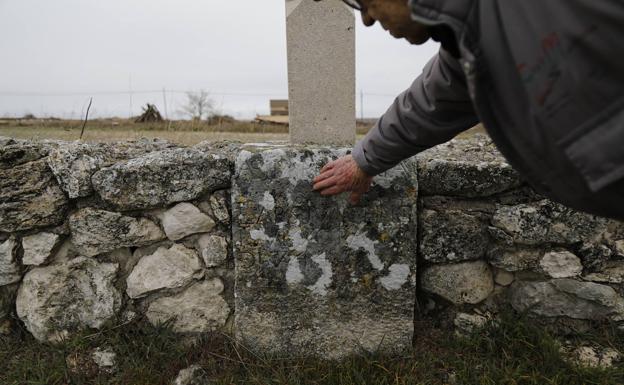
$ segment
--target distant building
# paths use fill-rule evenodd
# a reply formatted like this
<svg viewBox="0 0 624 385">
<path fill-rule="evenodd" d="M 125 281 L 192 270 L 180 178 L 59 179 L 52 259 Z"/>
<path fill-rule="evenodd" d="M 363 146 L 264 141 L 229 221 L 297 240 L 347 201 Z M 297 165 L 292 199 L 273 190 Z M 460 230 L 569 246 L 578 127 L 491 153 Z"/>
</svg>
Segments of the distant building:
<svg viewBox="0 0 624 385">
<path fill-rule="evenodd" d="M 288 100 L 270 100 L 270 106 L 271 116 L 287 116 L 289 115 L 289 111 Z"/>
<path fill-rule="evenodd" d="M 263 123 L 275 124 L 284 125 L 288 125 L 289 119 L 289 115 L 288 100 L 282 100 L 270 100 L 270 109 L 271 113 L 267 116 L 257 116 L 256 121 Z"/>
</svg>

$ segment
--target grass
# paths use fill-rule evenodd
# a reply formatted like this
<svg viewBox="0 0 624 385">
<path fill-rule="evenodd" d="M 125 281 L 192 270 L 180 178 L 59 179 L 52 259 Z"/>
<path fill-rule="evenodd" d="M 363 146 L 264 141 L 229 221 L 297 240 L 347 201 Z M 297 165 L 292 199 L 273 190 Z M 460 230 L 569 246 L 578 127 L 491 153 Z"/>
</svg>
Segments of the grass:
<svg viewBox="0 0 624 385">
<path fill-rule="evenodd" d="M 121 327 L 109 327 L 98 333 L 81 335 L 60 345 L 39 344 L 25 332 L 19 331 L 4 340 L 0 348 L 0 383 L 4 385 L 41 384 L 83 384 L 150 385 L 170 384 L 180 370 L 192 364 L 200 364 L 213 384 L 299 385 L 303 384 L 324 385 L 416 385 L 420 384 L 517 385 L 576 385 L 586 384 L 615 385 L 624 384 L 624 365 L 619 364 L 609 369 L 583 368 L 567 362 L 560 352 L 557 340 L 545 330 L 524 319 L 509 315 L 503 317 L 497 326 L 489 325 L 467 337 L 461 338 L 425 323 L 417 327 L 416 343 L 413 352 L 401 357 L 390 357 L 366 354 L 352 357 L 340 363 L 321 360 L 271 357 L 257 355 L 223 335 L 206 336 L 190 345 L 184 342 L 165 325 L 156 327 L 137 322 Z M 88 358 L 92 350 L 99 346 L 111 346 L 117 352 L 119 364 L 117 371 L 109 374 L 100 372 Z M 582 338 L 624 350 L 624 341 L 614 328 L 603 326 Z"/>
</svg>

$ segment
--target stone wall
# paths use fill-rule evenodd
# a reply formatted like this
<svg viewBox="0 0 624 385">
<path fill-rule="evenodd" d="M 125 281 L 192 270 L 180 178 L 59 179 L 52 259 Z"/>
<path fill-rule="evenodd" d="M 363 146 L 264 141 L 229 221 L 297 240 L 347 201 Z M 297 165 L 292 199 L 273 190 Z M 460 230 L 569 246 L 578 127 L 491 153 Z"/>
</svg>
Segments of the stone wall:
<svg viewBox="0 0 624 385">
<path fill-rule="evenodd" d="M 624 321 L 624 224 L 571 211 L 534 193 L 502 159 L 485 137 L 456 141 L 426 152 L 376 178 L 371 191 L 357 207 L 347 204 L 345 197 L 323 198 L 311 191 L 311 180 L 324 163 L 346 153 L 346 149 L 202 143 L 186 148 L 159 140 L 103 144 L 21 141 L 0 137 L 0 332 L 21 323 L 40 341 L 56 341 L 82 330 L 122 324 L 138 317 L 155 324 L 167 321 L 181 334 L 194 334 L 216 330 L 231 333 L 252 348 L 267 352 L 338 357 L 363 351 L 407 349 L 411 345 L 415 317 L 426 315 L 464 330 L 483 322 L 507 305 L 558 325 L 580 327 L 591 321 Z"/>
</svg>

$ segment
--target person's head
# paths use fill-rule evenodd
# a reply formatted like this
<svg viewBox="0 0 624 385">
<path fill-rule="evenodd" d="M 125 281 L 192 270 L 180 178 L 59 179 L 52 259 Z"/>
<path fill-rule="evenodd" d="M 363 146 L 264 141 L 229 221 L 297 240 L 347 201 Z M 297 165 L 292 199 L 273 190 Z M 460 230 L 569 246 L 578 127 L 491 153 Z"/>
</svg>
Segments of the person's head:
<svg viewBox="0 0 624 385">
<path fill-rule="evenodd" d="M 411 14 L 406 0 L 342 0 L 347 4 L 361 11 L 362 22 L 367 26 L 372 26 L 376 21 L 395 38 L 404 38 L 413 44 L 421 44 L 429 39 L 429 35 L 425 26 L 416 22 L 411 19 Z"/>
</svg>

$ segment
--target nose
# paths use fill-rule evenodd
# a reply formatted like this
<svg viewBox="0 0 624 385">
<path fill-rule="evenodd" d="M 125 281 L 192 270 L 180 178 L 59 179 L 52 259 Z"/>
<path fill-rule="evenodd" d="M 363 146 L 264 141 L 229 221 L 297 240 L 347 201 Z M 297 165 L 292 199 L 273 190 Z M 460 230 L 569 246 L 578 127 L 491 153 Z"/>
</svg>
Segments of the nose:
<svg viewBox="0 0 624 385">
<path fill-rule="evenodd" d="M 364 25 L 368 27 L 369 27 L 375 24 L 375 19 L 369 15 L 367 11 L 365 10 L 364 9 L 361 13 L 362 20 Z"/>
</svg>

